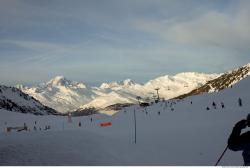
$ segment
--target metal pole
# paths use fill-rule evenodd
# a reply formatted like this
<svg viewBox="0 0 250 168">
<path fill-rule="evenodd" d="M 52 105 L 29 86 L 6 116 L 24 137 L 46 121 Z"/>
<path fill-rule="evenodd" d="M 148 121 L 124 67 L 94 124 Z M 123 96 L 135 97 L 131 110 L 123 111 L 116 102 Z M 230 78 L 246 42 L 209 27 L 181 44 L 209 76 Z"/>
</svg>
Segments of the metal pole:
<svg viewBox="0 0 250 168">
<path fill-rule="evenodd" d="M 160 99 L 159 96 L 158 90 L 157 89 L 158 101 Z"/>
<path fill-rule="evenodd" d="M 226 146 L 226 147 L 221 155 L 215 165 L 216 167 L 218 164 L 221 160 L 228 148 L 228 146 Z"/>
<path fill-rule="evenodd" d="M 135 141 L 134 141 L 136 145 L 137 136 L 136 138 L 137 134 L 136 136 L 137 132 L 136 125 L 136 119 L 135 108 L 134 111 L 134 123 L 135 133 L 134 137 L 135 135 L 134 139 L 135 137 Z"/>
</svg>

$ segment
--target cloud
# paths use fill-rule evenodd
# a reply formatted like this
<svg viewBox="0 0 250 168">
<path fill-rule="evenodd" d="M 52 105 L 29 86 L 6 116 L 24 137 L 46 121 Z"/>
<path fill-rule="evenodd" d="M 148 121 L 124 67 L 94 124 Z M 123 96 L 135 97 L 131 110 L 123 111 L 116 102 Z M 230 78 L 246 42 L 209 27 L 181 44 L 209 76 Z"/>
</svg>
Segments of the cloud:
<svg viewBox="0 0 250 168">
<path fill-rule="evenodd" d="M 139 20 L 135 22 L 135 27 L 140 30 L 157 35 L 165 40 L 177 43 L 193 45 L 198 46 L 211 46 L 225 48 L 228 50 L 235 50 L 243 52 L 249 52 L 250 36 L 250 5 L 249 1 L 239 1 L 241 2 L 238 7 L 234 14 L 232 12 L 211 10 L 197 16 L 193 16 L 190 20 L 179 20 L 175 18 L 166 20 L 157 21 L 143 20 Z"/>
<path fill-rule="evenodd" d="M 174 73 L 185 71 L 222 72 L 229 69 L 233 66 L 243 64 L 249 60 L 249 35 L 249 21 L 250 1 L 244 1 L 212 0 L 197 1 L 193 0 L 184 1 L 172 0 L 108 0 L 104 1 L 94 0 L 78 0 L 72 1 L 52 0 L 35 1 L 31 0 L 0 0 L 0 7 L 0 57 L 1 77 L 12 73 L 8 79 L 33 79 L 40 80 L 47 79 L 47 75 L 61 74 L 90 80 L 111 79 L 133 76 L 142 79 L 148 79 L 169 73 Z M 238 59 L 238 55 L 243 55 Z"/>
</svg>

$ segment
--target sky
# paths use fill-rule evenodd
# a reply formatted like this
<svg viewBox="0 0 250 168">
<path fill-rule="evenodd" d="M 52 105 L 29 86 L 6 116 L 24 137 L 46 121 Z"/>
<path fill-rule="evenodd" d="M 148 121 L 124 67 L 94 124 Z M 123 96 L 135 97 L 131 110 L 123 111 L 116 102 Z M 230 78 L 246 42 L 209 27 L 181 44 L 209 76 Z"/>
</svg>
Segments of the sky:
<svg viewBox="0 0 250 168">
<path fill-rule="evenodd" d="M 182 72 L 190 72 L 219 73 L 227 71 L 250 62 L 250 0 L 244 0 L 145 0 L 76 0 L 72 1 L 66 0 L 0 0 L 0 83 L 5 85 L 28 84 L 34 84 L 46 81 L 58 75 L 62 75 L 69 79 L 91 84 L 99 84 L 103 82 L 123 80 L 129 78 L 137 82 L 142 83 L 163 75 L 172 75 Z"/>
</svg>

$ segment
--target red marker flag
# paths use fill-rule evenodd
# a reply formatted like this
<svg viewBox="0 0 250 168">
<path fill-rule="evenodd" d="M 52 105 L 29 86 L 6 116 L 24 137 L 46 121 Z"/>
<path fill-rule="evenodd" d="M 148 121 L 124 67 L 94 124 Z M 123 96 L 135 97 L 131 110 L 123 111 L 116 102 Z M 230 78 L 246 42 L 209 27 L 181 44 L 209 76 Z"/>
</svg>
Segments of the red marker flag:
<svg viewBox="0 0 250 168">
<path fill-rule="evenodd" d="M 101 123 L 100 126 L 103 127 L 111 126 L 113 124 L 110 122 L 104 122 L 106 123 Z"/>
</svg>

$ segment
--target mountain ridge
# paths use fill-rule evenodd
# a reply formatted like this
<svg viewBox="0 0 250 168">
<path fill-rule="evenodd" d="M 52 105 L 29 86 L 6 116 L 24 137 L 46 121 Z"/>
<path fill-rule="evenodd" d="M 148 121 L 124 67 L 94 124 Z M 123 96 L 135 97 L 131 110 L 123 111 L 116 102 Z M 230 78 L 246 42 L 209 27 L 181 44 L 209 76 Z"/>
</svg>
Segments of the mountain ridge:
<svg viewBox="0 0 250 168">
<path fill-rule="evenodd" d="M 155 79 L 149 81 L 143 84 L 139 84 L 130 79 L 126 79 L 122 81 L 116 82 L 104 83 L 97 87 L 92 87 L 84 84 L 84 83 L 72 81 L 62 76 L 57 76 L 47 82 L 31 87 L 18 86 L 22 91 L 34 97 L 44 104 L 57 110 L 63 113 L 71 111 L 75 111 L 81 108 L 90 108 L 94 107 L 100 109 L 110 106 L 114 104 L 118 104 L 127 103 L 132 104 L 137 102 L 136 96 L 139 96 L 143 98 L 147 98 L 151 97 L 156 94 L 154 88 L 159 87 L 162 89 L 160 91 L 161 97 L 167 98 L 171 98 L 177 95 L 185 93 L 205 83 L 209 80 L 213 79 L 220 74 L 209 74 L 193 72 L 183 72 L 185 73 L 180 73 L 173 76 L 168 75 L 159 77 Z M 188 87 L 184 87 L 184 85 L 189 85 Z"/>
<path fill-rule="evenodd" d="M 228 71 L 217 78 L 216 78 L 213 80 L 209 81 L 204 85 L 198 88 L 197 88 L 186 94 L 181 95 L 175 98 L 180 99 L 178 98 L 182 99 L 189 96 L 197 95 L 205 93 L 213 92 L 217 92 L 229 87 L 234 87 L 232 86 L 250 75 L 250 63 L 247 64 L 232 70 Z"/>
<path fill-rule="evenodd" d="M 53 109 L 42 104 L 37 100 L 31 96 L 23 92 L 17 88 L 4 86 L 5 85 L 0 85 L 0 108 L 3 109 L 10 111 L 12 111 L 24 113 L 31 113 L 37 115 L 42 115 L 51 114 L 55 115 L 59 114 L 58 112 Z"/>
</svg>

